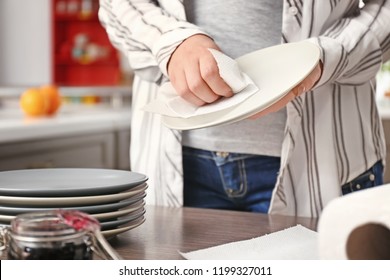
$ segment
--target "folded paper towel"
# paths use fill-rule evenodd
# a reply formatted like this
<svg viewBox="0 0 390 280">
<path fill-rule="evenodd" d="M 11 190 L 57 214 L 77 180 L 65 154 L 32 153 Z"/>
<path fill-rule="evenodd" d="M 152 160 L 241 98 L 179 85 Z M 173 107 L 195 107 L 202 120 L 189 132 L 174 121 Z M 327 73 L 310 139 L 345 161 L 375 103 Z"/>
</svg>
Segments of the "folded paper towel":
<svg viewBox="0 0 390 280">
<path fill-rule="evenodd" d="M 319 239 L 319 253 L 321 259 L 390 259 L 390 184 L 380 186 L 355 192 L 331 201 L 325 208 L 320 218 L 318 227 Z"/>
<path fill-rule="evenodd" d="M 220 260 L 224 259 L 239 260 L 309 260 L 318 259 L 317 240 L 317 233 L 298 224 L 297 226 L 286 229 L 270 234 L 247 240 L 230 243 L 222 245 L 181 254 L 184 258 L 192 260 Z"/>
<path fill-rule="evenodd" d="M 216 61 L 219 69 L 219 74 L 232 89 L 234 96 L 227 98 L 222 98 L 216 102 L 199 107 L 186 101 L 178 95 L 170 82 L 165 83 L 160 87 L 157 99 L 146 105 L 143 109 L 150 112 L 173 117 L 187 118 L 215 112 L 229 108 L 242 102 L 260 90 L 251 79 L 244 73 L 240 70 L 236 61 L 220 52 L 213 49 L 209 49 Z"/>
</svg>

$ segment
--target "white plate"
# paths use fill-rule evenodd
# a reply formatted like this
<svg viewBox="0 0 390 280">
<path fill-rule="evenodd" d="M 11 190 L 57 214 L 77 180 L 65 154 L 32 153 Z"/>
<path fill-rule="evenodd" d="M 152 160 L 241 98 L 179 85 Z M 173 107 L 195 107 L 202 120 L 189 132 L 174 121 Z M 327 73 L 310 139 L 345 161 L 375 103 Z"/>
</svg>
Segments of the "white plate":
<svg viewBox="0 0 390 280">
<path fill-rule="evenodd" d="M 0 195 L 21 196 L 35 196 L 39 197 L 46 196 L 84 196 L 110 194 L 128 190 L 142 183 L 146 182 L 148 178 L 142 174 L 129 171 L 120 170 L 104 169 L 74 168 L 49 168 L 47 169 L 38 169 L 22 170 L 4 171 L 0 172 Z"/>
<path fill-rule="evenodd" d="M 62 197 L 28 197 L 6 196 L 0 196 L 0 200 L 3 205 L 12 206 L 33 207 L 31 206 L 43 207 L 43 206 L 60 208 L 70 206 L 78 206 L 95 205 L 113 202 L 116 202 L 127 199 L 144 192 L 147 188 L 147 184 L 143 183 L 142 185 L 135 187 L 129 191 L 113 194 L 93 196 Z"/>
<path fill-rule="evenodd" d="M 107 230 L 101 231 L 102 235 L 106 238 L 111 238 L 117 235 L 125 232 L 135 228 L 139 226 L 145 222 L 145 218 L 144 216 L 132 222 L 128 225 L 121 227 L 115 228 L 117 229 Z"/>
<path fill-rule="evenodd" d="M 162 116 L 162 121 L 167 127 L 180 130 L 184 130 L 202 128 L 216 125 L 233 123 L 245 119 L 254 114 L 262 111 L 279 100 L 309 75 L 318 63 L 320 58 L 320 49 L 315 45 L 308 42 L 298 42 L 279 45 L 263 49 L 247 54 L 236 59 L 239 65 L 240 69 L 244 72 L 253 80 L 260 90 L 242 102 L 232 107 L 217 112 L 186 118 Z"/>
<path fill-rule="evenodd" d="M 76 210 L 90 214 L 113 211 L 126 207 L 132 204 L 137 202 L 145 197 L 147 193 L 141 193 L 128 199 L 117 202 L 105 204 L 97 205 L 83 206 L 65 207 L 61 207 L 62 209 L 67 210 Z M 5 215 L 16 215 L 24 213 L 40 211 L 48 211 L 58 209 L 58 207 L 16 207 L 0 206 L 0 214 Z"/>
<path fill-rule="evenodd" d="M 103 230 L 108 230 L 116 228 L 119 226 L 126 224 L 130 222 L 139 218 L 145 214 L 146 210 L 142 207 L 137 211 L 135 211 L 129 214 L 110 221 L 108 221 L 100 222 L 101 228 Z"/>
</svg>

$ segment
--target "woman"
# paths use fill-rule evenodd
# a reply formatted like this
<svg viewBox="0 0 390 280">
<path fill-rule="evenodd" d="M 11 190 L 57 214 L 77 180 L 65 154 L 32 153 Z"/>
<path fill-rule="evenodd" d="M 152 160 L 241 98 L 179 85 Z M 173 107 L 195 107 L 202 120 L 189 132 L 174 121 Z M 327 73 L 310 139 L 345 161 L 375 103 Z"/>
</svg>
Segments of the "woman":
<svg viewBox="0 0 390 280">
<path fill-rule="evenodd" d="M 284 0 L 280 8 L 281 18 L 280 27 L 283 43 L 307 40 L 321 48 L 321 76 L 296 89 L 295 95 L 300 95 L 286 104 L 286 108 L 276 112 L 282 120 L 284 111 L 285 116 L 282 136 L 277 139 L 280 146 L 279 162 L 268 174 L 274 173 L 274 184 L 267 211 L 271 213 L 305 216 L 318 216 L 330 200 L 361 186 L 361 178 L 368 178 L 363 185 L 372 186 L 381 184 L 385 154 L 384 137 L 374 98 L 375 92 L 371 82 L 382 62 L 390 58 L 389 28 L 390 24 L 390 1 L 367 1 L 363 8 L 359 8 L 359 1 L 294 1 Z M 186 22 L 186 12 L 192 2 L 176 0 L 147 1 L 101 0 L 99 16 L 113 43 L 125 53 L 136 74 L 133 90 L 133 109 L 131 155 L 132 169 L 150 176 L 150 188 L 148 194 L 148 202 L 164 205 L 181 206 L 185 196 L 191 206 L 201 203 L 201 198 L 194 202 L 190 200 L 193 195 L 189 190 L 198 183 L 190 182 L 191 187 L 183 187 L 183 168 L 182 143 L 188 141 L 180 131 L 172 131 L 162 126 L 159 116 L 143 112 L 140 108 L 155 98 L 159 83 L 169 78 L 180 95 L 195 103 L 211 102 L 220 95 L 229 96 L 229 89 L 220 81 L 214 90 L 211 80 L 218 80 L 218 76 L 202 77 L 202 68 L 194 75 L 203 79 L 200 84 L 190 85 L 183 81 L 183 75 L 177 74 L 188 71 L 189 59 L 194 59 L 199 63 L 208 53 L 199 51 L 195 56 L 189 55 L 192 50 L 208 47 L 224 49 L 207 31 L 192 23 L 205 18 L 202 13 L 195 13 L 193 18 Z M 205 84 L 211 89 L 206 94 L 187 89 L 204 88 Z M 192 177 L 185 170 L 184 179 Z M 226 9 L 233 16 L 235 9 Z M 251 5 L 243 0 L 240 5 Z M 217 0 L 210 3 L 222 5 Z M 184 158 L 184 168 L 189 165 Z M 201 21 L 201 25 L 207 26 L 207 22 Z M 240 20 L 231 16 L 235 23 Z"/>
</svg>

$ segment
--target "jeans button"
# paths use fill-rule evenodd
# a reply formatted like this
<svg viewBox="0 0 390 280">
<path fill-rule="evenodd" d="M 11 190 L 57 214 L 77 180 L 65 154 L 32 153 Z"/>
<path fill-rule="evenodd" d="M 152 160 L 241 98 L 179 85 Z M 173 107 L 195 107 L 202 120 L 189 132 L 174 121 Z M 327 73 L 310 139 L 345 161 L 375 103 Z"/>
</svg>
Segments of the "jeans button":
<svg viewBox="0 0 390 280">
<path fill-rule="evenodd" d="M 219 157 L 225 158 L 229 156 L 229 152 L 218 151 L 217 153 L 216 151 L 216 155 Z"/>
<path fill-rule="evenodd" d="M 374 174 L 370 174 L 369 176 L 369 180 L 373 182 L 375 181 L 375 175 Z"/>
<path fill-rule="evenodd" d="M 361 185 L 359 184 L 357 184 L 356 187 L 356 189 L 359 189 L 357 190 L 361 189 Z"/>
</svg>

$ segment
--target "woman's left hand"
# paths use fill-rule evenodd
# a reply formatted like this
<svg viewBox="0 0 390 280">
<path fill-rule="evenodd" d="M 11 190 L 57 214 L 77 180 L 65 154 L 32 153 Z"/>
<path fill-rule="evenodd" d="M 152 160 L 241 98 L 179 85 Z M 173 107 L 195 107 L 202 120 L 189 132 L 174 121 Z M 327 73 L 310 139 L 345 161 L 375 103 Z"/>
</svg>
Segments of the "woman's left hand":
<svg viewBox="0 0 390 280">
<path fill-rule="evenodd" d="M 323 63 L 319 62 L 312 72 L 299 84 L 295 87 L 287 94 L 281 99 L 274 104 L 262 111 L 248 118 L 255 119 L 264 116 L 270 113 L 275 112 L 281 109 L 286 106 L 288 102 L 299 96 L 303 93 L 311 90 L 320 78 L 322 73 L 322 64 Z"/>
</svg>

